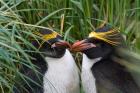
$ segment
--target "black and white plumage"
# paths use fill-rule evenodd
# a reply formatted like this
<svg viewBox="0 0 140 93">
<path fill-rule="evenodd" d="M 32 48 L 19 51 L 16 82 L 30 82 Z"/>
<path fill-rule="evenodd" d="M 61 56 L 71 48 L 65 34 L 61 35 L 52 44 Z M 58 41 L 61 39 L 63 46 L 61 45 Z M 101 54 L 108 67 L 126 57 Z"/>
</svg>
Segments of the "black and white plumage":
<svg viewBox="0 0 140 93">
<path fill-rule="evenodd" d="M 101 27 L 90 33 L 88 38 L 81 41 L 79 41 L 73 44 L 73 50 L 75 51 L 79 51 L 83 52 L 82 69 L 82 73 L 81 75 L 83 88 L 85 92 L 86 93 L 140 93 L 140 87 L 137 85 L 132 76 L 126 69 L 126 67 L 117 62 L 119 60 L 114 60 L 113 57 L 118 57 L 119 59 L 119 55 L 117 55 L 117 51 L 118 49 L 123 47 L 122 43 L 123 39 L 118 31 L 114 28 L 106 24 Z"/>
<path fill-rule="evenodd" d="M 37 82 L 40 81 L 41 87 L 34 85 L 36 84 L 30 83 L 29 83 L 33 89 L 30 88 L 27 84 L 24 86 L 29 92 L 30 93 L 79 93 L 79 80 L 78 69 L 74 60 L 72 56 L 67 48 L 69 48 L 69 44 L 67 42 L 63 41 L 61 36 L 57 34 L 57 33 L 50 30 L 44 30 L 39 33 L 36 34 L 40 36 L 44 39 L 42 42 L 33 41 L 33 45 L 39 49 L 39 52 L 43 52 L 41 54 L 39 53 L 34 53 L 30 55 L 36 59 L 31 61 L 33 62 L 33 64 L 37 66 L 37 69 L 42 75 L 43 76 L 39 75 L 40 79 L 40 80 L 36 78 L 38 78 L 34 72 L 33 70 L 24 67 L 23 73 L 28 77 Z M 14 92 L 17 93 L 23 93 L 20 91 L 18 92 Z"/>
</svg>

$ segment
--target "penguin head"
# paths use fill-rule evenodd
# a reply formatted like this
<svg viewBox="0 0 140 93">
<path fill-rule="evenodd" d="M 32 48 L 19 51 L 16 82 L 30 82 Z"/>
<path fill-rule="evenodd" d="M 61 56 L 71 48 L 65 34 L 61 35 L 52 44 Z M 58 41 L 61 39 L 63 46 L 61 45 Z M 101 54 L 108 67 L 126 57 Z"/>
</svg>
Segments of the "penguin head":
<svg viewBox="0 0 140 93">
<path fill-rule="evenodd" d="M 40 38 L 41 36 L 41 40 L 37 41 L 34 41 L 33 44 L 39 51 L 40 53 L 41 51 L 41 55 L 42 53 L 44 57 L 48 56 L 47 57 L 59 58 L 63 56 L 65 54 L 66 48 L 69 48 L 70 46 L 70 44 L 63 40 L 62 41 L 62 37 L 57 33 L 51 30 L 45 29 L 44 29 L 38 33 L 36 33 Z"/>
<path fill-rule="evenodd" d="M 102 59 L 109 57 L 109 55 L 113 52 L 114 48 L 120 45 L 122 43 L 119 41 L 123 41 L 120 39 L 122 39 L 120 33 L 119 34 L 118 29 L 112 27 L 109 25 L 105 24 L 101 26 L 94 31 L 93 31 L 89 34 L 88 38 L 85 39 L 81 41 L 78 41 L 72 45 L 72 49 L 75 51 L 80 52 L 82 52 L 87 55 L 88 58 L 92 59 L 102 57 Z"/>
</svg>

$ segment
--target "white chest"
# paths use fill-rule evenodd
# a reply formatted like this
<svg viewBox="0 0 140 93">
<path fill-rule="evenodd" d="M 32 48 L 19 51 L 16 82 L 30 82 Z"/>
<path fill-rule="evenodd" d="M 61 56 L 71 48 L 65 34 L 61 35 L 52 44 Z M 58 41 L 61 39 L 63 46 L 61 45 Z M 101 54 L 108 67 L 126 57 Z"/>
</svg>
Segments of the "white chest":
<svg viewBox="0 0 140 93">
<path fill-rule="evenodd" d="M 78 69 L 73 58 L 68 50 L 67 49 L 65 55 L 61 58 L 57 59 L 59 58 L 48 58 L 47 56 L 46 60 L 48 64 L 48 70 L 45 74 L 44 79 L 44 93 L 79 93 L 79 80 Z"/>
<path fill-rule="evenodd" d="M 85 92 L 86 93 L 97 93 L 96 88 L 95 80 L 96 80 L 93 75 L 91 69 L 91 68 L 94 64 L 100 60 L 101 60 L 101 56 L 100 58 L 92 59 L 92 60 L 88 58 L 85 54 L 83 54 L 82 69 L 81 77 L 82 81 L 83 88 Z"/>
</svg>

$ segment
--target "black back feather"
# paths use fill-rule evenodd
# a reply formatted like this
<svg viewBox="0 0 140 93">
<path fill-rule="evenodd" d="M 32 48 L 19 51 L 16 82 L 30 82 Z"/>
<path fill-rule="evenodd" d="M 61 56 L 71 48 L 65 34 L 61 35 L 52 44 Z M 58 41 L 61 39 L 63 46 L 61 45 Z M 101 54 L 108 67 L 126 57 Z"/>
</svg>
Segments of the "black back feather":
<svg viewBox="0 0 140 93">
<path fill-rule="evenodd" d="M 111 57 L 111 56 L 107 59 L 101 60 L 101 61 L 96 63 L 92 68 L 93 69 L 91 69 L 93 73 L 95 78 L 96 78 L 96 82 L 98 93 L 140 93 L 140 87 L 137 85 L 130 72 L 128 72 L 125 66 L 121 65 L 117 62 L 114 61 Z"/>
</svg>

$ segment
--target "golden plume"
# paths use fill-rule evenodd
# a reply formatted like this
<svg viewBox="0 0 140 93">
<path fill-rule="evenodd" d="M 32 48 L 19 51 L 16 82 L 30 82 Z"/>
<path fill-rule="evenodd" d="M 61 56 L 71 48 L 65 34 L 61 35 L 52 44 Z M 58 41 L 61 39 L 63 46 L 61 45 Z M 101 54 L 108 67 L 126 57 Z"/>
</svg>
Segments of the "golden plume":
<svg viewBox="0 0 140 93">
<path fill-rule="evenodd" d="M 117 41 L 122 38 L 120 38 L 120 34 L 119 29 L 115 28 L 114 29 L 113 27 L 108 30 L 109 31 L 104 32 L 100 32 L 92 31 L 89 35 L 90 38 L 92 38 L 92 37 L 97 39 L 102 40 L 112 45 L 117 45 L 121 43 Z M 98 29 L 102 30 L 102 28 L 103 30 L 106 26 L 107 28 L 106 23 L 102 23 L 104 24 L 101 24 L 101 27 L 100 25 Z"/>
<path fill-rule="evenodd" d="M 43 34 L 39 32 L 35 32 L 35 36 L 36 35 L 40 37 L 45 41 L 47 41 L 51 39 L 56 38 L 59 34 L 54 31 L 50 32 L 52 33 L 47 34 Z"/>
<path fill-rule="evenodd" d="M 50 30 L 49 29 L 49 33 L 44 34 L 40 32 L 35 32 L 34 34 L 40 37 L 43 41 L 40 42 L 39 47 L 40 49 L 41 47 L 44 43 L 45 42 L 46 42 L 50 43 L 48 41 L 54 38 L 57 38 L 57 36 L 60 36 L 58 33 L 52 30 Z M 48 30 L 44 30 L 47 32 Z M 50 32 L 51 32 L 51 33 L 50 34 Z"/>
</svg>

